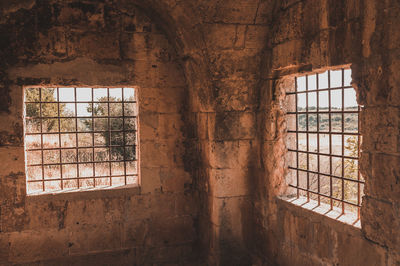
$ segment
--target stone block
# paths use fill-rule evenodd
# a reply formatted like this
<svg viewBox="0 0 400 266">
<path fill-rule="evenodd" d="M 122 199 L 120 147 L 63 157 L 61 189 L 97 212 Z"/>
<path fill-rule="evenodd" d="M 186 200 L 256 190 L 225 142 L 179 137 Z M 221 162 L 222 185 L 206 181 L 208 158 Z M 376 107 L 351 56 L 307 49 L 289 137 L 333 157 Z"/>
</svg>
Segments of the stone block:
<svg viewBox="0 0 400 266">
<path fill-rule="evenodd" d="M 81 33 L 74 33 L 69 36 L 68 41 L 68 54 L 71 56 L 80 56 L 84 55 L 87 57 L 95 59 L 119 59 L 120 55 L 119 42 L 116 33 L 97 33 L 91 33 L 84 35 L 79 34 Z"/>
<path fill-rule="evenodd" d="M 394 265 L 399 266 L 400 264 L 400 255 L 397 253 L 393 253 L 395 252 L 391 253 L 389 251 L 388 255 L 387 264 L 390 265 Z"/>
<path fill-rule="evenodd" d="M 65 228 L 66 224 L 65 225 L 66 220 L 69 202 L 59 201 L 52 201 L 48 202 L 42 201 L 27 201 L 25 205 L 25 209 L 27 213 L 30 218 L 28 224 L 26 225 L 27 229 L 33 230 L 48 229 L 61 229 Z"/>
<path fill-rule="evenodd" d="M 237 25 L 236 28 L 236 38 L 234 44 L 234 48 L 236 49 L 240 49 L 245 48 L 245 42 L 247 29 L 247 25 Z"/>
<path fill-rule="evenodd" d="M 24 172 L 25 167 L 24 158 L 25 157 L 24 152 L 24 148 L 22 147 L 6 147 L 2 146 L 4 147 L 0 147 L 0 157 L 2 161 L 2 166 L 0 170 L 0 175 L 5 176 L 18 174 L 18 176 L 14 176 L 14 178 L 25 178 L 24 175 L 25 170 Z M 12 181 L 16 183 L 16 180 Z"/>
<path fill-rule="evenodd" d="M 247 220 L 248 215 L 250 215 L 250 202 L 244 197 L 234 197 L 230 198 L 213 198 L 213 205 L 211 214 L 213 234 L 211 249 L 215 252 L 222 265 L 244 265 L 245 261 L 249 261 L 248 254 L 244 247 L 244 236 L 247 235 L 246 229 L 248 229 L 250 225 Z"/>
<path fill-rule="evenodd" d="M 398 89 L 400 86 L 400 78 L 396 75 L 390 74 L 392 75 L 387 75 L 388 80 L 388 84 L 391 89 L 390 91 L 390 95 L 388 99 L 391 105 L 398 107 L 400 106 L 400 90 Z M 389 67 L 389 73 L 395 73 L 399 71 L 400 71 L 400 53 L 396 51 L 391 57 L 391 61 Z M 391 43 L 395 46 L 397 45 L 396 44 L 400 42 L 400 34 L 398 31 L 394 30 L 393 31 L 392 34 L 389 34 L 390 38 L 397 39 L 392 42 L 389 43 Z M 393 29 L 395 28 L 394 23 L 393 25 Z"/>
<path fill-rule="evenodd" d="M 164 142 L 158 142 L 141 140 L 140 145 L 140 155 L 141 159 L 140 161 L 141 167 L 159 167 L 163 166 L 165 167 L 169 167 L 173 165 L 173 157 L 171 147 L 172 143 Z"/>
<path fill-rule="evenodd" d="M 238 151 L 236 155 L 238 159 L 238 164 L 235 168 L 243 168 L 256 169 L 261 167 L 260 161 L 258 157 L 255 155 L 259 153 L 259 146 L 257 141 L 253 140 L 239 140 L 239 147 Z"/>
<path fill-rule="evenodd" d="M 214 141 L 210 143 L 210 154 L 209 163 L 212 168 L 235 168 L 239 165 L 239 160 L 237 156 L 239 151 L 239 141 Z"/>
<path fill-rule="evenodd" d="M 134 225 L 141 221 L 145 221 L 150 219 L 153 200 L 152 195 L 149 194 L 145 195 L 144 193 L 141 195 L 139 195 L 125 199 L 125 209 L 123 221 L 125 229 L 126 228 L 130 227 L 131 222 Z"/>
<path fill-rule="evenodd" d="M 375 107 L 367 108 L 369 107 L 362 109 L 362 114 L 361 118 L 362 124 L 361 132 L 363 135 L 362 149 L 370 152 L 375 151 L 386 153 L 396 153 L 398 150 L 398 135 L 400 124 L 400 112 L 399 108 L 389 107 Z M 372 134 L 368 134 L 367 129 L 371 129 L 372 127 L 374 130 Z M 381 119 L 376 119 L 378 117 Z"/>
<path fill-rule="evenodd" d="M 64 29 L 54 28 L 51 29 L 51 30 L 46 33 L 48 34 L 39 33 L 39 39 L 38 41 L 41 47 L 47 47 L 47 49 L 42 49 L 41 52 L 42 56 L 52 58 L 65 58 L 67 55 L 67 41 L 66 37 L 67 35 Z"/>
<path fill-rule="evenodd" d="M 302 40 L 294 39 L 296 40 L 291 40 L 283 42 L 279 44 L 278 44 L 272 48 L 272 52 L 274 55 L 272 66 L 273 69 L 277 69 L 285 67 L 291 65 L 297 65 L 301 64 L 301 59 L 300 55 L 302 54 L 301 52 L 303 48 L 303 42 Z"/>
<path fill-rule="evenodd" d="M 374 242 L 399 252 L 400 235 L 396 233 L 400 230 L 400 219 L 399 208 L 392 203 L 384 201 L 380 201 L 364 195 L 361 211 L 361 220 L 362 230 L 366 237 Z"/>
<path fill-rule="evenodd" d="M 247 179 L 248 175 L 248 171 L 245 169 L 210 169 L 210 191 L 212 196 L 217 197 L 229 197 L 244 196 L 248 194 L 249 188 L 248 180 Z"/>
<path fill-rule="evenodd" d="M 141 84 L 141 87 L 148 88 L 155 88 L 160 87 L 158 83 L 158 79 L 159 79 L 157 71 L 159 71 L 154 67 L 152 67 L 153 63 L 155 63 L 154 61 L 150 61 L 146 59 L 144 60 L 135 60 L 132 65 L 133 73 L 132 71 L 134 85 L 135 84 Z"/>
<path fill-rule="evenodd" d="M 266 48 L 267 43 L 268 39 L 268 28 L 267 26 L 257 25 L 249 25 L 247 29 L 245 43 L 245 47 L 248 49 L 256 49 L 260 51 Z"/>
<path fill-rule="evenodd" d="M 371 169 L 371 175 L 366 177 L 365 178 L 367 183 L 368 195 L 379 199 L 386 200 L 392 202 L 396 202 L 398 199 L 398 195 L 400 195 L 400 157 L 396 156 L 381 154 L 371 154 L 372 160 L 372 164 L 368 164 L 364 165 L 366 169 L 368 165 Z"/>
<path fill-rule="evenodd" d="M 354 236 L 349 235 L 345 234 L 338 234 L 337 245 L 337 254 L 338 260 L 340 265 L 387 265 L 386 256 L 387 256 L 386 251 L 384 248 L 366 239 L 360 235 Z"/>
<path fill-rule="evenodd" d="M 156 219 L 151 221 L 150 226 L 150 245 L 153 246 L 175 245 L 180 244 L 189 243 L 195 239 L 195 228 L 193 222 L 193 218 L 189 216 L 184 216 L 182 217 L 177 217 L 165 218 L 162 220 Z"/>
<path fill-rule="evenodd" d="M 204 113 L 199 113 L 201 112 L 197 113 L 197 123 L 196 121 L 197 127 L 197 132 L 199 139 L 203 140 L 207 140 L 209 137 L 209 115 L 213 115 L 214 114 Z"/>
<path fill-rule="evenodd" d="M 71 227 L 79 227 L 87 225 L 96 224 L 105 224 L 105 219 L 104 204 L 101 199 L 93 199 L 89 200 L 71 200 L 68 205 L 68 210 L 66 214 L 65 221 L 65 227 L 71 229 Z"/>
<path fill-rule="evenodd" d="M 140 114 L 139 123 L 140 123 L 139 130 L 139 137 L 141 141 L 154 141 L 158 139 L 159 137 L 159 114 L 157 113 L 152 113 L 146 112 Z"/>
<path fill-rule="evenodd" d="M 10 248 L 9 261 L 13 263 L 18 263 L 31 262 L 39 260 L 43 260 L 68 256 L 68 235 L 66 230 L 42 230 L 40 231 L 29 231 L 15 232 L 10 234 L 9 243 L 10 241 Z"/>
<path fill-rule="evenodd" d="M 150 232 L 149 226 L 149 222 L 146 220 L 138 220 L 134 222 L 130 222 L 122 225 L 122 232 L 121 236 L 122 246 L 124 248 L 135 248 L 135 247 L 147 245 L 149 240 L 148 240 Z"/>
<path fill-rule="evenodd" d="M 249 204 L 250 204 L 249 199 L 245 196 L 240 196 L 236 197 L 212 197 L 210 202 L 212 203 L 211 210 L 211 219 L 212 223 L 220 227 L 218 230 L 221 235 L 221 233 L 232 234 L 235 238 L 239 238 L 243 237 L 243 228 L 245 219 L 251 210 Z"/>
<path fill-rule="evenodd" d="M 312 237 L 313 241 L 311 253 L 315 254 L 316 258 L 326 261 L 330 261 L 334 258 L 337 245 L 341 245 L 341 242 L 337 243 L 337 235 L 338 233 L 334 230 L 327 224 L 322 221 L 320 222 L 312 223 L 311 227 L 312 233 Z"/>
<path fill-rule="evenodd" d="M 160 171 L 160 175 L 162 190 L 166 192 L 182 192 L 186 190 L 191 187 L 192 181 L 192 179 L 189 173 L 184 171 L 185 170 L 170 168 L 161 168 Z"/>
<path fill-rule="evenodd" d="M 209 125 L 210 139 L 215 140 L 236 140 L 238 137 L 239 118 L 238 120 L 239 113 L 235 112 L 220 112 L 218 113 L 209 114 Z"/>
<path fill-rule="evenodd" d="M 237 140 L 254 139 L 256 131 L 255 117 L 254 113 L 248 112 L 220 112 L 222 113 L 209 114 L 209 122 L 210 138 L 216 140 Z"/>
<path fill-rule="evenodd" d="M 196 198 L 191 195 L 192 194 L 178 193 L 180 194 L 175 194 L 175 215 L 177 216 L 190 215 L 194 218 L 199 212 L 200 207 L 197 204 L 197 196 Z"/>
<path fill-rule="evenodd" d="M 177 217 L 175 215 L 175 205 L 176 193 L 172 193 L 168 192 L 169 193 L 158 193 L 156 194 L 150 199 L 152 206 L 150 210 L 150 216 L 152 220 L 156 220 L 160 221 L 169 218 Z"/>
<path fill-rule="evenodd" d="M 184 97 L 188 97 L 186 94 L 187 87 L 186 86 L 181 86 L 167 87 L 169 88 L 162 87 L 159 91 L 158 96 L 161 100 L 158 103 L 158 111 L 161 113 L 177 113 L 182 112 L 183 108 L 185 107 L 183 103 L 186 98 Z"/>
<path fill-rule="evenodd" d="M 239 114 L 239 128 L 238 132 L 240 140 L 241 139 L 255 139 L 257 130 L 256 115 L 252 112 L 244 112 Z"/>
<path fill-rule="evenodd" d="M 210 24 L 208 27 L 206 38 L 207 44 L 211 49 L 229 49 L 234 47 L 235 42 L 237 38 L 237 26 L 233 24 Z"/>
<path fill-rule="evenodd" d="M 162 139 L 169 139 L 167 140 L 181 139 L 183 138 L 182 133 L 181 131 L 183 127 L 182 116 L 181 114 L 176 114 L 170 113 L 172 114 L 160 114 L 159 117 L 159 121 L 158 134 L 161 140 Z"/>
<path fill-rule="evenodd" d="M 148 33 L 130 33 L 126 34 L 123 34 L 123 41 L 121 47 L 124 58 L 132 60 L 151 60 L 149 61 L 155 60 L 155 53 L 157 52 L 154 48 L 153 41 L 154 43 L 153 35 Z"/>
<path fill-rule="evenodd" d="M 121 229 L 121 223 L 117 222 L 110 224 L 89 224 L 77 225 L 71 228 L 68 228 L 68 241 L 65 242 L 69 247 L 69 254 L 74 255 L 81 255 L 86 254 L 92 252 L 97 252 L 121 249 L 122 244 Z"/>
<path fill-rule="evenodd" d="M 141 169 L 141 192 L 144 193 L 150 193 L 148 192 L 154 193 L 155 191 L 159 191 L 161 187 L 160 172 L 160 168 L 156 167 L 153 168 L 143 167 Z"/>
<path fill-rule="evenodd" d="M 237 1 L 233 0 L 229 0 L 222 3 L 218 3 L 216 7 L 215 14 L 213 20 L 217 22 L 221 21 L 225 23 L 251 24 L 255 23 L 256 16 L 257 14 L 257 10 L 259 2 L 255 0 L 248 1 L 242 0 Z M 237 8 L 239 6 L 242 8 Z"/>
<path fill-rule="evenodd" d="M 168 62 L 161 61 L 161 59 L 157 59 L 159 60 L 155 62 L 157 64 L 152 64 L 151 66 L 154 70 L 156 74 L 155 87 L 164 88 L 178 88 L 176 87 L 185 88 L 186 86 L 186 82 L 185 77 L 179 65 Z"/>
<path fill-rule="evenodd" d="M 230 50 L 214 51 L 210 52 L 210 59 L 213 63 L 210 67 L 212 72 L 213 78 L 218 80 L 229 79 L 233 79 L 254 80 L 257 78 L 259 69 L 261 62 L 261 57 L 256 49 L 243 49 L 239 50 Z"/>
<path fill-rule="evenodd" d="M 10 248 L 9 239 L 9 234 L 5 233 L 0 233 L 0 264 L 4 264 L 5 266 L 8 262 L 9 254 L 9 246 Z"/>
<path fill-rule="evenodd" d="M 140 265 L 146 265 L 149 263 L 155 263 L 161 265 L 183 265 L 191 262 L 186 261 L 194 256 L 194 251 L 191 245 L 173 245 L 169 246 L 158 247 L 144 248 L 139 248 L 137 252 L 138 253 L 137 258 L 137 263 Z"/>
<path fill-rule="evenodd" d="M 214 82 L 216 83 L 218 97 L 217 95 L 218 110 L 223 111 L 243 111 L 254 110 L 256 105 L 256 84 L 254 80 L 234 79 L 224 79 L 226 80 Z"/>
<path fill-rule="evenodd" d="M 150 113 L 154 113 L 158 112 L 158 107 L 160 103 L 162 100 L 160 96 L 159 97 L 160 91 L 160 89 L 156 88 L 142 88 L 138 90 L 139 104 L 139 113 L 141 114 L 145 112 Z"/>
<path fill-rule="evenodd" d="M 146 88 L 140 88 L 138 93 L 139 97 L 140 109 L 141 112 L 147 112 L 170 113 L 179 113 L 182 108 L 182 102 L 184 95 L 185 87 L 181 87 L 174 87 Z"/>
</svg>

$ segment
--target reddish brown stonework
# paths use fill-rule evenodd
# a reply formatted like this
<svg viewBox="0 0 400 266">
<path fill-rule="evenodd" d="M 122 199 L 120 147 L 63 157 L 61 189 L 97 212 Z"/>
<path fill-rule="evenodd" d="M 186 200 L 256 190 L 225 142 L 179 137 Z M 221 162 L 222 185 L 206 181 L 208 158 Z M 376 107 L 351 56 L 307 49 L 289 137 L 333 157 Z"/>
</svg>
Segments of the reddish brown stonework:
<svg viewBox="0 0 400 266">
<path fill-rule="evenodd" d="M 0 265 L 400 265 L 400 62 L 400 2 L 395 0 L 184 0 L 13 0 L 0 3 Z M 140 187 L 34 196 L 26 196 L 23 121 L 23 85 L 103 86 L 136 86 L 139 92 Z M 361 212 L 361 229 L 312 212 L 283 200 L 286 194 L 285 91 L 293 75 L 340 65 L 351 65 L 353 83 L 360 103 L 365 107 L 360 115 L 363 139 L 360 167 L 366 183 Z"/>
</svg>

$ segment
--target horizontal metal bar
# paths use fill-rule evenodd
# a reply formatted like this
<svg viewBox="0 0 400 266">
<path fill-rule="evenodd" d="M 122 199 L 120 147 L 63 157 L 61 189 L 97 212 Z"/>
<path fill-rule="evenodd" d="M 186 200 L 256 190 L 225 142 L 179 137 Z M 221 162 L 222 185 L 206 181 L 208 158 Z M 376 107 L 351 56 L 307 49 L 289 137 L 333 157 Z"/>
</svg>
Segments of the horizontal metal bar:
<svg viewBox="0 0 400 266">
<path fill-rule="evenodd" d="M 31 164 L 27 165 L 27 167 L 31 167 L 46 166 L 52 166 L 75 165 L 99 163 L 109 163 L 132 162 L 137 162 L 137 160 L 131 159 L 127 159 L 123 160 L 115 160 L 95 161 L 91 161 L 81 162 L 83 161 L 77 162 L 71 162 L 55 163 L 51 163 L 35 164 Z"/>
<path fill-rule="evenodd" d="M 104 130 L 86 131 L 67 131 L 63 132 L 59 131 L 55 132 L 45 132 L 39 133 L 41 132 L 29 133 L 25 133 L 25 135 L 46 135 L 71 134 L 92 134 L 92 135 L 96 133 L 106 133 L 110 132 L 115 133 L 121 133 L 125 132 L 130 133 L 135 133 L 138 131 L 136 130 L 131 130 L 125 129 L 127 130 Z"/>
<path fill-rule="evenodd" d="M 296 170 L 312 174 L 323 175 L 323 176 L 332 177 L 338 179 L 352 182 L 356 183 L 365 184 L 365 181 L 354 179 L 343 177 L 327 174 L 304 169 L 292 167 L 287 167 L 292 170 Z"/>
<path fill-rule="evenodd" d="M 131 116 L 127 115 L 123 116 L 95 116 L 91 115 L 89 116 L 70 116 L 66 117 L 62 116 L 52 116 L 46 117 L 48 116 L 36 117 L 25 117 L 26 120 L 31 120 L 38 119 L 42 120 L 49 119 L 94 119 L 99 119 L 118 118 L 137 118 L 137 116 Z"/>
<path fill-rule="evenodd" d="M 318 110 L 318 111 L 309 110 L 305 110 L 303 111 L 291 112 L 287 112 L 288 115 L 292 115 L 299 114 L 297 115 L 310 114 L 359 114 L 359 111 L 347 110 L 342 110 L 322 111 Z"/>
<path fill-rule="evenodd" d="M 289 149 L 287 150 L 291 152 L 296 152 L 308 154 L 324 156 L 339 158 L 342 158 L 355 160 L 359 160 L 359 158 L 357 157 L 346 156 L 342 155 L 330 154 L 315 152 L 299 150 Z"/>
<path fill-rule="evenodd" d="M 308 90 L 292 92 L 286 92 L 286 95 L 290 95 L 306 93 L 314 92 L 327 91 L 337 90 L 348 89 L 355 89 L 351 86 L 343 86 L 345 87 L 340 87 L 326 88 L 320 89 Z"/>
<path fill-rule="evenodd" d="M 361 135 L 360 133 L 350 132 L 338 132 L 330 131 L 332 132 L 316 131 L 301 131 L 290 130 L 286 131 L 289 133 L 293 133 L 310 134 L 323 134 L 340 135 L 358 136 L 362 136 Z"/>
<path fill-rule="evenodd" d="M 135 147 L 135 148 L 139 145 L 133 144 L 125 145 L 111 145 L 93 146 L 81 146 L 75 147 L 77 146 L 69 147 L 65 147 L 47 148 L 42 148 L 26 149 L 26 151 L 41 151 L 62 150 L 79 150 L 83 149 L 100 148 L 112 148 L 133 147 L 131 148 Z"/>
<path fill-rule="evenodd" d="M 350 202 L 346 200 L 344 200 L 320 193 L 310 190 L 309 190 L 289 184 L 289 186 L 294 188 L 297 189 L 307 192 L 324 197 L 330 199 L 343 203 L 345 203 L 356 207 L 360 207 L 362 206 L 355 203 Z"/>
<path fill-rule="evenodd" d="M 27 180 L 28 183 L 47 182 L 54 181 L 61 181 L 76 180 L 93 179 L 107 178 L 120 177 L 125 177 L 125 175 L 110 175 L 106 176 L 95 176 L 71 178 L 61 178 L 63 179 L 58 178 L 39 180 Z M 128 174 L 126 175 L 127 177 L 132 176 L 138 176 L 138 174 Z"/>
<path fill-rule="evenodd" d="M 25 101 L 25 104 L 40 104 L 38 103 L 46 104 L 51 103 L 49 104 L 54 104 L 58 103 L 63 104 L 87 103 L 137 103 L 137 101 L 70 101 L 66 102 L 62 101 L 56 102 L 58 101 L 50 101 L 46 102 L 42 101 L 34 102 L 36 101 Z"/>
</svg>

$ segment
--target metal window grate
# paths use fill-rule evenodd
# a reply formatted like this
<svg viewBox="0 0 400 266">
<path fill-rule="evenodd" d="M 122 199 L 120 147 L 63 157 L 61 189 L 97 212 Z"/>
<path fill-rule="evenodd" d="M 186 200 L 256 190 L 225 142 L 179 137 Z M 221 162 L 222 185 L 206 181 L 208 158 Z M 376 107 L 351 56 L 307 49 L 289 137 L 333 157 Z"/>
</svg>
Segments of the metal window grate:
<svg viewBox="0 0 400 266">
<path fill-rule="evenodd" d="M 294 188 L 298 199 L 300 196 L 306 197 L 307 201 L 314 200 L 320 205 L 322 203 L 329 204 L 331 209 L 335 208 L 341 210 L 342 215 L 347 211 L 357 214 L 357 221 L 360 217 L 360 209 L 363 192 L 364 180 L 360 174 L 359 169 L 360 143 L 361 141 L 359 115 L 361 108 L 357 103 L 355 90 L 351 85 L 351 69 L 340 69 L 338 70 L 328 70 L 327 72 L 295 77 L 295 89 L 286 92 L 286 97 L 288 109 L 287 116 L 287 140 L 289 164 L 287 179 L 290 187 Z"/>
<path fill-rule="evenodd" d="M 69 190 L 94 189 L 137 184 L 138 179 L 137 116 L 138 108 L 135 88 L 110 88 L 30 87 L 25 89 L 24 114 L 25 120 L 25 145 L 27 188 L 28 194 L 53 192 Z"/>
</svg>

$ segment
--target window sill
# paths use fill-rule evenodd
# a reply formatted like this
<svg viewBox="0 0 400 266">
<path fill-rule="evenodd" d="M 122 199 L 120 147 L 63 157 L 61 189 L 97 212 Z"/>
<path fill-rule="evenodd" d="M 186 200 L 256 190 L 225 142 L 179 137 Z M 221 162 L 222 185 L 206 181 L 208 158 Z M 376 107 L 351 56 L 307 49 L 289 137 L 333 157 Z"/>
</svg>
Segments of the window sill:
<svg viewBox="0 0 400 266">
<path fill-rule="evenodd" d="M 140 194 L 140 186 L 136 184 L 131 184 L 133 185 L 128 185 L 112 187 L 108 187 L 92 189 L 88 188 L 82 189 L 69 190 L 65 190 L 57 192 L 47 193 L 49 192 L 44 192 L 33 194 L 27 194 L 26 198 L 27 202 L 48 201 L 59 200 L 83 200 L 114 197 L 120 197 L 138 195 Z"/>
<path fill-rule="evenodd" d="M 330 204 L 321 203 L 318 206 L 318 202 L 310 199 L 307 203 L 307 197 L 295 197 L 279 196 L 278 200 L 289 204 L 289 206 L 294 207 L 299 210 L 306 210 L 316 214 L 319 216 L 325 217 L 329 220 L 334 221 L 334 223 L 347 224 L 354 228 L 361 229 L 361 224 L 359 218 L 357 221 L 357 214 L 348 211 L 348 212 L 342 215 L 341 212 L 341 208 L 335 207 L 330 211 Z"/>
</svg>

